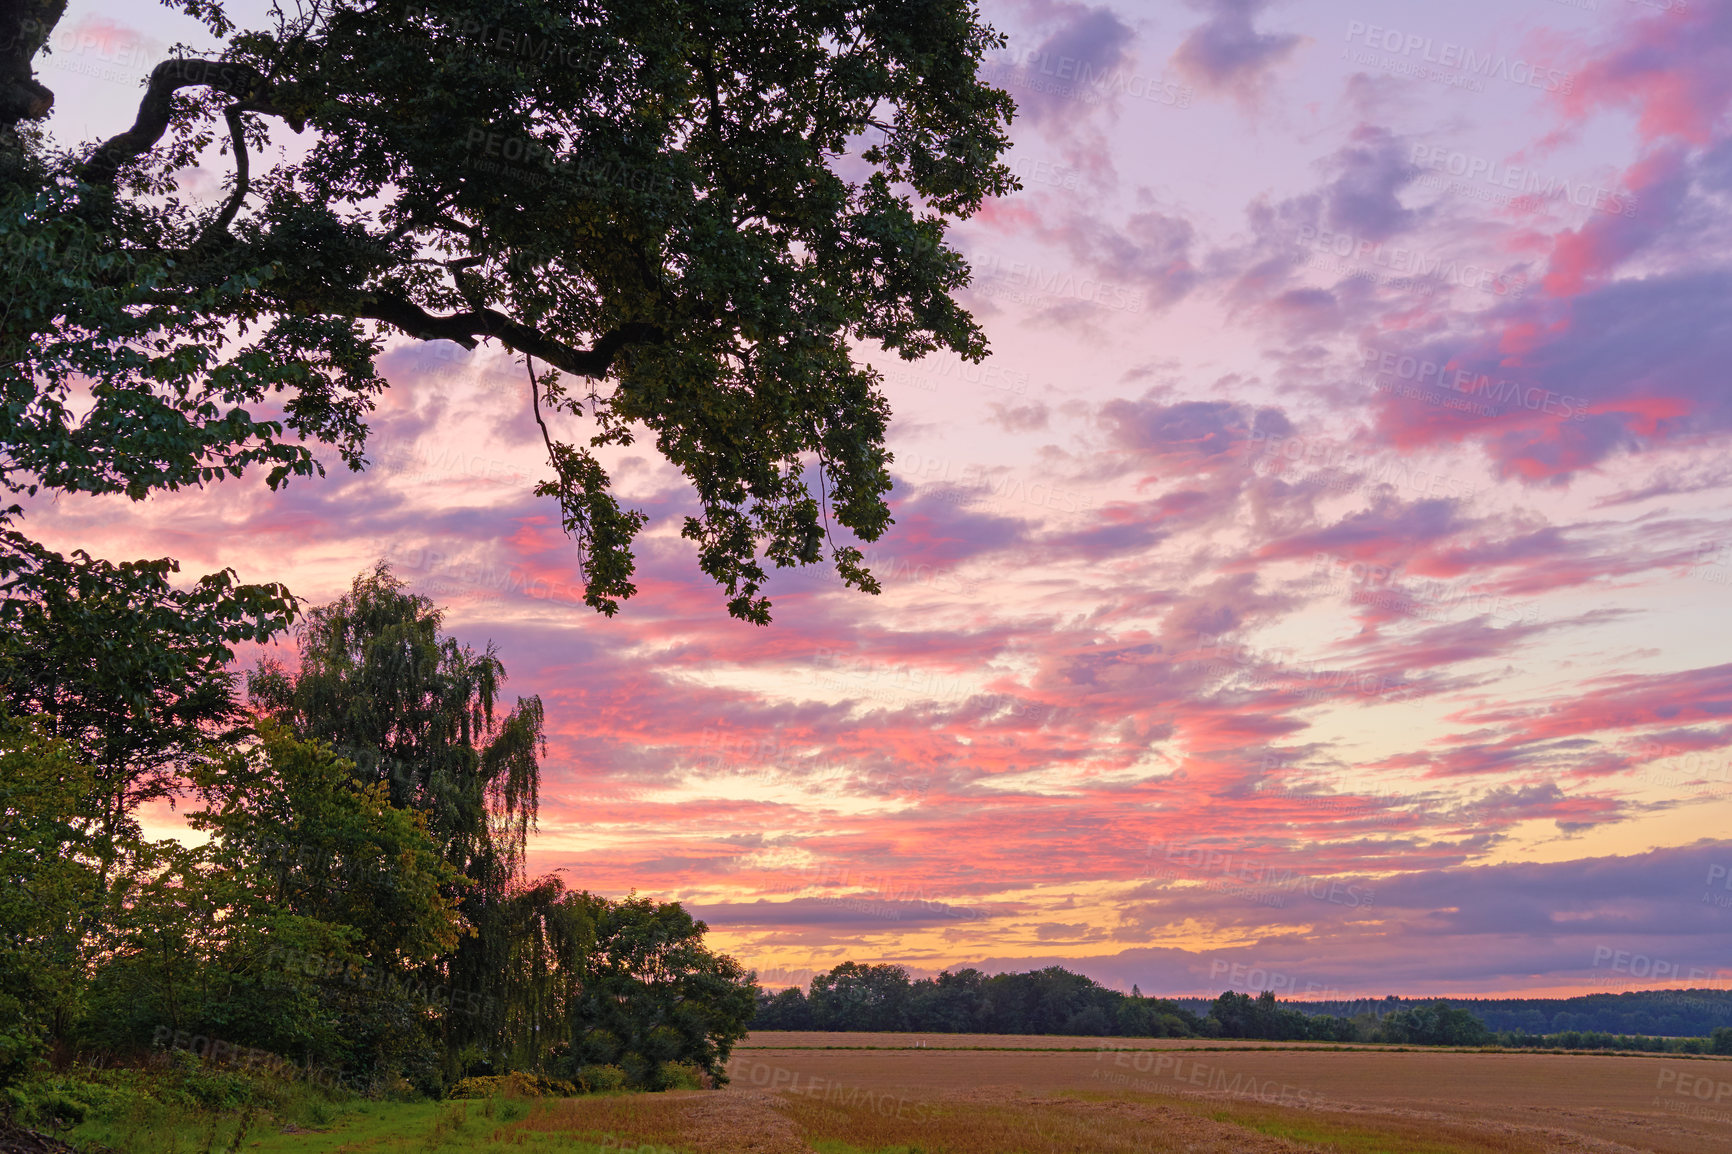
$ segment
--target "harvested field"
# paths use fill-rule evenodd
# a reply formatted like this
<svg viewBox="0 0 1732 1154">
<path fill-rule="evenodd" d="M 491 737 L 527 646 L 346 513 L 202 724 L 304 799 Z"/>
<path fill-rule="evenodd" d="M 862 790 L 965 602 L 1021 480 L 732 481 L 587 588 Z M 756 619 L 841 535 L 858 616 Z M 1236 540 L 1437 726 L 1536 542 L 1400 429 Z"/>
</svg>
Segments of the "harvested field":
<svg viewBox="0 0 1732 1154">
<path fill-rule="evenodd" d="M 370 1103 L 323 1129 L 308 1129 L 258 1117 L 247 1133 L 182 1131 L 119 1147 L 133 1154 L 184 1154 L 201 1149 L 276 1154 L 419 1154 L 558 1151 L 562 1154 L 1294 1154 L 1332 1151 L 1347 1154 L 1732 1154 L 1732 1060 L 1358 1049 L 1149 1048 L 1101 1051 L 1095 1039 L 1034 1039 L 1066 1044 L 1053 1049 L 953 1049 L 891 1044 L 887 1036 L 853 1035 L 857 1049 L 799 1049 L 758 1045 L 735 1054 L 732 1084 L 723 1090 L 454 1102 Z"/>
<path fill-rule="evenodd" d="M 733 1094 L 778 1095 L 806 1130 L 853 1101 L 869 1113 L 858 1125 L 887 1139 L 865 1149 L 902 1145 L 930 1150 L 1209 1149 L 1196 1125 L 1205 1123 L 1303 1141 L 1307 1125 L 1321 1134 L 1341 1126 L 1368 1128 L 1389 1138 L 1337 1142 L 1343 1150 L 1636 1150 L 1683 1154 L 1732 1150 L 1732 1060 L 1674 1057 L 1354 1049 L 1170 1040 L 1108 1039 L 1108 1045 L 1135 1047 L 1133 1052 L 1101 1051 L 1102 1039 L 913 1035 L 759 1034 L 735 1055 Z M 1031 1120 L 1078 1118 L 1097 1145 L 1071 1146 L 1063 1136 L 1006 1146 L 953 1145 L 940 1138 L 940 1119 L 970 1116 L 976 1133 L 984 1124 L 982 1112 Z M 1142 1118 L 1127 1130 L 1146 1145 L 1107 1146 L 1105 1134 L 1126 1118 Z M 1157 1134 L 1147 1134 L 1147 1111 L 1163 1111 Z M 1317 1145 L 1238 1146 L 1233 1149 L 1318 1149 Z M 947 1045 L 986 1046 L 996 1042 L 1007 1050 L 943 1049 Z M 792 1049 L 848 1043 L 871 1049 Z"/>
</svg>

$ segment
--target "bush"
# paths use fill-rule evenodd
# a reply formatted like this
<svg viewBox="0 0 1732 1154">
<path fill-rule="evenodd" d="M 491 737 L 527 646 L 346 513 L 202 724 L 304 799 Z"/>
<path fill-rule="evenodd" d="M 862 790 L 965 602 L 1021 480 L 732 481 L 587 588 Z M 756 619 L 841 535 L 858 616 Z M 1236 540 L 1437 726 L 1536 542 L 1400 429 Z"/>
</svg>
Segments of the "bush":
<svg viewBox="0 0 1732 1154">
<path fill-rule="evenodd" d="M 577 1077 L 578 1085 L 587 1093 L 618 1091 L 625 1088 L 627 1080 L 624 1070 L 615 1065 L 606 1064 L 583 1066 L 578 1072 Z"/>
<path fill-rule="evenodd" d="M 697 1090 L 706 1088 L 707 1077 L 696 1064 L 669 1061 L 662 1063 L 658 1071 L 658 1081 L 662 1089 L 686 1089 Z"/>
<path fill-rule="evenodd" d="M 454 1099 L 488 1098 L 497 1096 L 516 1097 L 569 1097 L 578 1093 L 578 1087 L 571 1082 L 522 1071 L 515 1071 L 504 1075 L 467 1077 L 460 1080 L 452 1089 L 449 1096 Z"/>
</svg>

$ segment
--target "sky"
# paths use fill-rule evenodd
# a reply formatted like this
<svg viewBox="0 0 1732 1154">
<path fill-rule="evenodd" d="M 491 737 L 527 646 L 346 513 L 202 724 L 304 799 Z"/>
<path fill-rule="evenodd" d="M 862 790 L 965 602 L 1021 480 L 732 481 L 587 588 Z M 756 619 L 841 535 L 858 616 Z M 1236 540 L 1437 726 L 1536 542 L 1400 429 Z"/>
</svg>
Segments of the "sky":
<svg viewBox="0 0 1732 1154">
<path fill-rule="evenodd" d="M 893 409 L 894 528 L 866 551 L 885 592 L 865 597 L 817 569 L 775 575 L 771 627 L 734 621 L 677 530 L 693 496 L 676 471 L 643 447 L 614 458 L 620 492 L 648 514 L 634 599 L 611 621 L 581 606 L 573 549 L 533 485 L 545 475 L 522 367 L 503 350 L 394 340 L 381 365 L 392 386 L 372 421 L 372 468 L 267 491 L 260 476 L 151 500 L 63 498 L 33 509 L 27 525 L 51 545 L 114 558 L 175 556 L 189 577 L 226 566 L 320 604 L 379 559 L 441 605 L 460 640 L 497 645 L 515 691 L 545 701 L 550 739 L 530 866 L 588 890 L 682 900 L 768 986 L 796 984 L 845 960 L 995 971 L 1059 964 L 1119 988 L 1179 995 L 1270 989 L 1295 997 L 1568 993 L 1678 986 L 1732 988 L 1732 550 L 1725 502 L 1732 488 L 1732 3 L 1727 0 L 1207 0 L 1109 4 L 992 0 L 982 14 L 1009 39 L 984 74 L 1017 99 L 1009 163 L 1024 185 L 951 233 L 976 273 L 962 297 L 992 342 L 988 361 L 901 361 L 865 347 Z M 196 25 L 135 0 L 72 0 L 42 80 L 57 91 L 56 139 L 91 140 L 129 125 L 142 77 L 173 41 L 205 42 Z M 216 196 L 223 171 L 217 161 L 182 177 L 188 192 Z M 148 828 L 172 834 L 179 817 L 156 811 Z"/>
</svg>

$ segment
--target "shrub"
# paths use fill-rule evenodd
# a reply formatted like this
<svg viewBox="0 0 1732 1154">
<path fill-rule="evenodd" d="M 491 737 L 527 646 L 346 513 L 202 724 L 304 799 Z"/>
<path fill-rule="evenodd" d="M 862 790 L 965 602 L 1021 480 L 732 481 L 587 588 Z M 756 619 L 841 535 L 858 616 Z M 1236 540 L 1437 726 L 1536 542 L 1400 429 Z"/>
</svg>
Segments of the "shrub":
<svg viewBox="0 0 1732 1154">
<path fill-rule="evenodd" d="M 577 1080 L 583 1091 L 588 1093 L 617 1091 L 625 1088 L 627 1077 L 623 1069 L 615 1065 L 606 1064 L 584 1066 L 578 1071 Z"/>
<path fill-rule="evenodd" d="M 571 1082 L 522 1071 L 515 1071 L 504 1075 L 467 1077 L 460 1080 L 452 1089 L 449 1096 L 454 1099 L 489 1098 L 498 1096 L 515 1097 L 543 1097 L 572 1096 L 578 1093 L 578 1087 Z"/>
<path fill-rule="evenodd" d="M 663 1089 L 705 1089 L 707 1080 L 705 1074 L 696 1064 L 671 1061 L 662 1063 L 658 1071 L 658 1081 Z"/>
</svg>

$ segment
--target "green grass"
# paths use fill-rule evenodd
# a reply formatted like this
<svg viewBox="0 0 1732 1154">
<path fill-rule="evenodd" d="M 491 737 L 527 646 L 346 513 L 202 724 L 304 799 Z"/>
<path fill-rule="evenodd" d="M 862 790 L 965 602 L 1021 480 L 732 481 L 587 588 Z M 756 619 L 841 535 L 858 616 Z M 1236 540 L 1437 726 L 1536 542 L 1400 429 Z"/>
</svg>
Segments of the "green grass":
<svg viewBox="0 0 1732 1154">
<path fill-rule="evenodd" d="M 917 1145 L 909 1146 L 893 1146 L 870 1150 L 839 1141 L 819 1139 L 809 1143 L 816 1154 L 928 1154 L 923 1148 Z"/>
<path fill-rule="evenodd" d="M 131 1154 L 426 1154 L 442 1150 L 502 1154 L 508 1151 L 558 1150 L 572 1154 L 599 1154 L 600 1144 L 569 1133 L 540 1132 L 511 1125 L 547 1109 L 547 1103 L 507 1099 L 481 1099 L 450 1102 L 354 1102 L 335 1108 L 322 1126 L 313 1128 L 266 1111 L 241 1112 L 133 1111 L 126 1117 L 89 1120 L 67 1135 L 76 1144 L 98 1144 Z"/>
<path fill-rule="evenodd" d="M 1267 1135 L 1346 1154 L 1460 1154 L 1462 1147 L 1456 1144 L 1440 1144 L 1424 1141 L 1417 1144 L 1411 1139 L 1351 1126 L 1308 1119 L 1247 1119 L 1227 1111 L 1215 1111 L 1209 1115 L 1215 1120 Z"/>
</svg>

